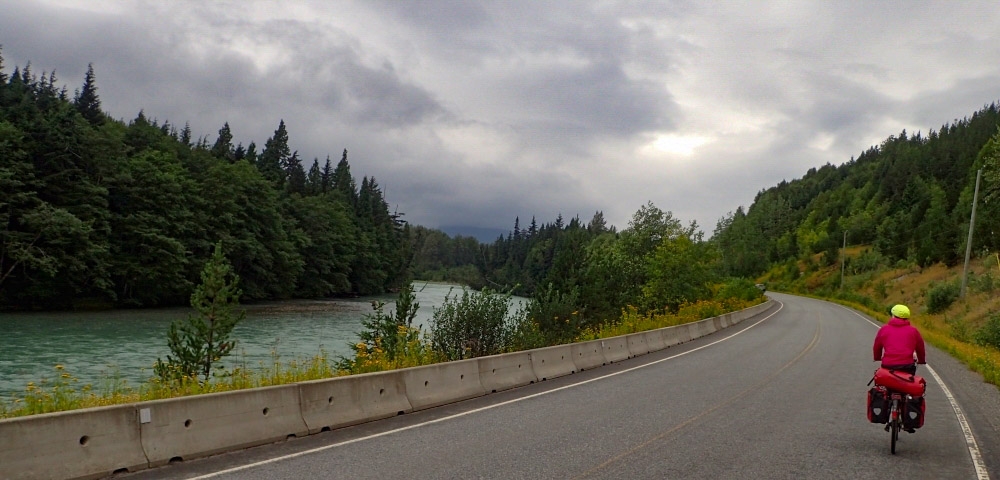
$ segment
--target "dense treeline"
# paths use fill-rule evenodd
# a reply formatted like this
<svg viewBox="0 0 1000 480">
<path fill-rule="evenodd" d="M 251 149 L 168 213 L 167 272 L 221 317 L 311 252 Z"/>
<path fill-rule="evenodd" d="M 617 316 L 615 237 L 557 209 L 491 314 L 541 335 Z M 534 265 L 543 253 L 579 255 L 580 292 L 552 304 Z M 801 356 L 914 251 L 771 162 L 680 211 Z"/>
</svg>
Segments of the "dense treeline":
<svg viewBox="0 0 1000 480">
<path fill-rule="evenodd" d="M 787 263 L 790 273 L 798 273 L 795 261 L 821 252 L 826 263 L 836 262 L 845 236 L 849 245 L 872 245 L 870 251 L 847 267 L 855 273 L 902 261 L 924 266 L 938 262 L 953 265 L 961 260 L 965 250 L 977 169 L 983 171 L 973 246 L 975 252 L 1000 250 L 1000 139 L 997 135 L 1000 111 L 994 102 L 967 118 L 955 121 L 927 134 L 909 135 L 905 130 L 838 167 L 828 164 L 818 169 L 810 169 L 804 177 L 759 192 L 749 209 L 740 208 L 719 221 L 712 238 L 718 245 L 728 274 L 752 276 L 760 274 L 772 264 Z"/>
<path fill-rule="evenodd" d="M 142 111 L 129 123 L 112 119 L 102 111 L 93 69 L 88 69 L 83 86 L 70 97 L 65 87 L 59 88 L 54 74 L 35 75 L 28 64 L 7 75 L 0 60 L 0 308 L 66 308 L 83 305 L 148 306 L 186 304 L 216 243 L 221 242 L 247 300 L 375 294 L 395 289 L 406 282 L 410 259 L 408 226 L 390 211 L 376 179 L 364 177 L 359 187 L 351 174 L 346 149 L 336 166 L 314 159 L 308 171 L 289 143 L 289 134 L 283 121 L 259 151 L 255 143 L 234 145 L 228 122 L 212 144 L 204 137 L 194 139 L 189 125 L 178 131 L 173 124 L 148 119 Z"/>
<path fill-rule="evenodd" d="M 516 218 L 513 231 L 487 245 L 465 237 L 450 238 L 437 231 L 414 228 L 415 277 L 465 281 L 474 286 L 511 291 L 531 298 L 529 315 L 544 338 L 539 343 L 551 344 L 574 336 L 584 329 L 621 318 L 623 309 L 631 306 L 646 312 L 675 312 L 683 305 L 713 298 L 737 298 L 748 295 L 752 299 L 760 294 L 751 285 L 741 285 L 731 290 L 721 287 L 727 283 L 715 244 L 704 240 L 695 223 L 685 226 L 669 212 L 649 203 L 639 208 L 623 231 L 607 225 L 602 212 L 597 212 L 586 225 L 577 216 L 566 223 L 560 215 L 554 222 L 538 225 L 534 218 L 525 230 Z"/>
</svg>

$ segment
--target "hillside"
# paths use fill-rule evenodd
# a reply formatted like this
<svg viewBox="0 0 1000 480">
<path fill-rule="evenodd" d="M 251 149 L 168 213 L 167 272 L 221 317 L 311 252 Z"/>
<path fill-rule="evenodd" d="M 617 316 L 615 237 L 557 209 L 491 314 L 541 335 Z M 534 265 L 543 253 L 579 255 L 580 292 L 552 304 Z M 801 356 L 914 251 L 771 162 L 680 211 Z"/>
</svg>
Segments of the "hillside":
<svg viewBox="0 0 1000 480">
<path fill-rule="evenodd" d="M 902 131 L 839 166 L 828 165 L 810 170 L 800 179 L 784 181 L 759 193 L 748 210 L 740 208 L 717 225 L 713 239 L 718 242 L 730 274 L 756 276 L 774 264 L 793 261 L 818 253 L 824 253 L 828 262 L 835 261 L 843 241 L 850 245 L 871 245 L 884 266 L 904 261 L 924 267 L 940 262 L 956 266 L 964 254 L 977 170 L 983 170 L 973 250 L 981 255 L 1000 250 L 1000 139 L 996 136 L 1000 113 L 994 103 L 968 117 L 924 134 Z"/>
<path fill-rule="evenodd" d="M 994 383 L 1000 382 L 1000 296 L 1000 205 L 1000 111 L 994 102 L 968 117 L 924 134 L 901 131 L 841 165 L 810 169 L 803 177 L 762 190 L 748 209 L 741 208 L 719 222 L 713 235 L 728 275 L 757 277 L 771 288 L 849 302 L 883 318 L 891 304 L 906 303 L 915 313 L 915 322 L 929 340 L 967 363 Z M 966 296 L 960 293 L 974 196 L 976 212 Z M 976 178 L 981 172 L 981 183 L 975 196 Z"/>
</svg>

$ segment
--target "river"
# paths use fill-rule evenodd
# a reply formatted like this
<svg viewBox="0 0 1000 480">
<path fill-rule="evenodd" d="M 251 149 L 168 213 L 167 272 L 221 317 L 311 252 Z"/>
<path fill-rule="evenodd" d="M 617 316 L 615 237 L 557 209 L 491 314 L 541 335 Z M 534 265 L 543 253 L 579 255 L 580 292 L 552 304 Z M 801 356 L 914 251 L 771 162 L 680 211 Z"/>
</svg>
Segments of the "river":
<svg viewBox="0 0 1000 480">
<path fill-rule="evenodd" d="M 60 375 L 55 366 L 60 364 L 65 372 L 77 379 L 77 387 L 90 384 L 98 393 L 108 378 L 119 378 L 134 388 L 152 376 L 152 367 L 158 357 L 165 360 L 169 350 L 166 343 L 167 330 L 173 320 L 186 318 L 192 309 L 172 308 L 166 309 L 121 310 L 98 312 L 44 312 L 0 313 L 0 400 L 21 393 L 29 382 L 51 381 Z M 307 359 L 323 352 L 332 360 L 351 353 L 349 345 L 357 341 L 365 315 L 372 313 L 372 301 L 386 302 L 386 313 L 395 309 L 395 294 L 354 299 L 302 300 L 246 305 L 247 318 L 235 327 L 232 337 L 238 341 L 233 354 L 222 361 L 229 367 L 240 364 L 255 368 L 262 364 L 271 365 L 275 356 L 286 365 L 290 360 Z M 413 282 L 419 307 L 414 324 L 429 328 L 435 306 L 439 308 L 450 291 L 452 296 L 461 295 L 461 287 L 453 285 Z M 515 307 L 523 299 L 515 297 Z"/>
</svg>

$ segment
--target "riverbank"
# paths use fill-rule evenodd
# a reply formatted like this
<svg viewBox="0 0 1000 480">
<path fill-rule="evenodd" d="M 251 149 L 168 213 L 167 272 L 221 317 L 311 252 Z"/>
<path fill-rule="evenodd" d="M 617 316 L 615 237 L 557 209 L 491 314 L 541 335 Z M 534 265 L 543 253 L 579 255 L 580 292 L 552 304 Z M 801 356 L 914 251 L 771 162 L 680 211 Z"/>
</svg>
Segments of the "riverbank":
<svg viewBox="0 0 1000 480">
<path fill-rule="evenodd" d="M 30 384 L 51 386 L 69 374 L 77 390 L 89 385 L 93 391 L 119 391 L 124 387 L 137 387 L 149 381 L 155 360 L 167 356 L 166 332 L 173 320 L 184 318 L 193 311 L 187 307 L 162 309 L 67 312 L 24 312 L 0 314 L 0 331 L 6 332 L 0 342 L 0 400 L 23 395 Z M 358 298 L 255 303 L 244 306 L 248 313 L 247 319 L 235 328 L 233 338 L 238 342 L 233 354 L 222 362 L 228 368 L 262 368 L 277 363 L 306 362 L 319 355 L 334 359 L 353 353 L 349 346 L 356 342 L 365 316 L 372 313 L 372 301 L 382 301 L 392 308 L 393 294 Z M 420 309 L 415 322 L 428 326 L 435 307 L 440 305 L 448 294 L 462 289 L 459 285 L 418 282 L 415 286 Z"/>
</svg>

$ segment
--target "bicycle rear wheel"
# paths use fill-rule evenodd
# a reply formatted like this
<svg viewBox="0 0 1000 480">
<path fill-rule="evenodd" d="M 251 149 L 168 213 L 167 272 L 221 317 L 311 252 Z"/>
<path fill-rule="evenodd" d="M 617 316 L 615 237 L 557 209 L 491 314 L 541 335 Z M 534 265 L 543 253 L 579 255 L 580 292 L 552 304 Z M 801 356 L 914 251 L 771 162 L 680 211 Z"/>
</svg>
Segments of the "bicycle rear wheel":
<svg viewBox="0 0 1000 480">
<path fill-rule="evenodd" d="M 896 454 L 896 446 L 899 435 L 900 426 L 901 422 L 900 413 L 897 400 L 893 400 L 890 412 L 890 422 L 891 444 L 891 453 Z"/>
</svg>

